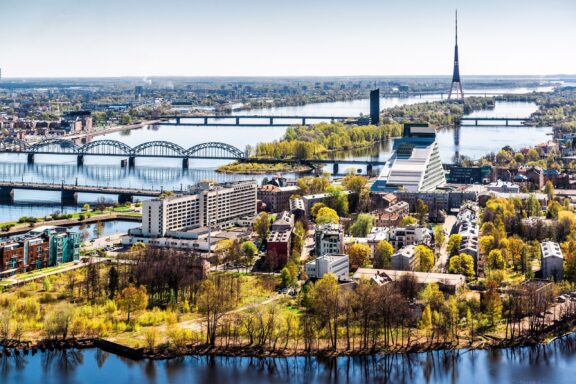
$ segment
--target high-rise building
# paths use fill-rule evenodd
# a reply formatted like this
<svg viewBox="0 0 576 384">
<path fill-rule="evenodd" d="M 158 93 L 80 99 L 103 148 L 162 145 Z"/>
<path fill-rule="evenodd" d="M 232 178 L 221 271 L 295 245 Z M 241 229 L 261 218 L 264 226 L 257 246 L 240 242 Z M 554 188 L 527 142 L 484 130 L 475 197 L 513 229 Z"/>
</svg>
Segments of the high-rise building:
<svg viewBox="0 0 576 384">
<path fill-rule="evenodd" d="M 446 181 L 434 128 L 421 124 L 404 124 L 404 137 L 394 140 L 394 153 L 382 170 L 380 175 L 371 188 L 372 192 L 392 192 L 400 189 L 410 192 L 424 192 L 433 191 L 445 185 Z"/>
<path fill-rule="evenodd" d="M 370 91 L 370 124 L 377 125 L 379 125 L 380 121 L 380 92 L 379 88 L 374 90 Z"/>
<path fill-rule="evenodd" d="M 153 199 L 144 201 L 142 211 L 142 235 L 149 237 L 161 237 L 166 236 L 171 232 L 181 231 L 186 229 L 211 226 L 212 228 L 232 226 L 238 218 L 256 215 L 256 207 L 257 185 L 253 180 L 244 182 L 230 183 L 216 185 L 208 183 L 200 183 L 186 194 L 168 196 L 160 199 Z"/>
</svg>

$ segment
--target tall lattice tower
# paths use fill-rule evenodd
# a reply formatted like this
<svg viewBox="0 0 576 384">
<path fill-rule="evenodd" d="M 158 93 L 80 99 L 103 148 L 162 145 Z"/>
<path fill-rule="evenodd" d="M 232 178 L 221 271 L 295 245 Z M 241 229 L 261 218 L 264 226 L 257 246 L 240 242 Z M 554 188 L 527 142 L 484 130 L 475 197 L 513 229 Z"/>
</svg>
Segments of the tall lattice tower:
<svg viewBox="0 0 576 384">
<path fill-rule="evenodd" d="M 455 98 L 459 98 L 463 103 L 464 99 L 464 95 L 460 75 L 459 65 L 458 42 L 458 26 L 457 11 L 456 9 L 455 20 L 455 45 L 454 64 L 453 75 L 450 89 L 448 97 L 448 100 L 451 100 L 453 93 Z"/>
</svg>

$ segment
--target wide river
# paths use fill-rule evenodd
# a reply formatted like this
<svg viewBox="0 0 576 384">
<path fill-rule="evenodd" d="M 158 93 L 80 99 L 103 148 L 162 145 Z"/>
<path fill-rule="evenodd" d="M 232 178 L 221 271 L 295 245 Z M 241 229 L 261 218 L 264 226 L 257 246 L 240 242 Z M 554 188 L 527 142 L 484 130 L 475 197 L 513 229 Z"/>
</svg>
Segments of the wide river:
<svg viewBox="0 0 576 384">
<path fill-rule="evenodd" d="M 135 361 L 123 358 L 95 349 L 38 353 L 33 356 L 6 357 L 0 358 L 0 382 L 12 384 L 99 384 L 103 383 L 142 384 L 215 384 L 224 383 L 228 384 L 331 383 L 389 383 L 468 384 L 479 383 L 510 384 L 551 383 L 555 384 L 574 383 L 576 375 L 576 337 L 571 335 L 545 346 L 495 350 L 470 351 L 466 350 L 392 355 L 374 355 L 358 357 L 321 358 L 309 357 L 268 358 L 208 357 L 190 356 L 162 361 L 141 360 Z"/>
<path fill-rule="evenodd" d="M 210 179 L 220 181 L 250 179 L 260 180 L 274 175 L 225 175 L 216 173 L 215 169 L 227 161 L 205 160 L 191 160 L 189 170 L 182 169 L 181 160 L 138 158 L 135 169 L 120 168 L 118 158 L 86 157 L 84 167 L 77 167 L 75 156 L 37 155 L 33 165 L 27 165 L 25 155 L 0 154 L 0 180 L 25 181 L 57 183 L 73 183 L 102 186 L 122 186 L 134 188 L 153 188 L 178 189 L 202 180 Z M 108 139 L 119 140 L 131 146 L 154 140 L 172 141 L 186 148 L 202 143 L 213 141 L 228 143 L 242 150 L 248 145 L 281 139 L 286 127 L 241 127 L 231 126 L 199 127 L 165 126 L 160 125 L 99 136 L 95 140 Z M 444 162 L 451 162 L 455 152 L 474 159 L 490 152 L 494 152 L 507 145 L 517 148 L 533 145 L 547 140 L 551 128 L 491 126 L 463 126 L 458 129 L 444 129 L 439 132 L 438 140 Z M 15 193 L 15 205 L 0 204 L 0 222 L 17 219 L 22 216 L 42 216 L 57 211 L 73 211 L 79 208 L 74 206 L 60 206 L 58 192 L 17 191 Z M 369 110 L 369 100 L 355 100 L 327 103 L 312 104 L 301 106 L 272 108 L 238 112 L 238 114 L 252 114 L 326 116 L 356 116 L 362 113 L 367 114 Z M 494 110 L 478 111 L 472 115 L 489 116 L 527 117 L 537 109 L 536 104 L 521 102 L 498 102 Z M 365 158 L 387 160 L 390 154 L 390 142 L 372 148 L 336 154 L 334 158 L 343 159 Z M 439 100 L 441 95 L 429 95 L 420 97 L 394 98 L 382 98 L 381 108 Z M 519 93 L 531 90 L 520 88 L 516 89 L 482 90 L 488 93 Z M 98 196 L 80 194 L 80 202 L 94 201 Z M 345 161 L 340 167 L 341 172 L 347 169 Z"/>
</svg>

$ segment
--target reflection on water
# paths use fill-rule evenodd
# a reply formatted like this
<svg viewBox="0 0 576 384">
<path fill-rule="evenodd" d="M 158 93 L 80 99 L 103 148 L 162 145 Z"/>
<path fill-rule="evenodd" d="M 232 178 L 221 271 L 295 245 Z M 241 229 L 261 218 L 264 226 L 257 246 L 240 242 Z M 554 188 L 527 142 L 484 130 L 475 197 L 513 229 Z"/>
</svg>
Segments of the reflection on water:
<svg viewBox="0 0 576 384">
<path fill-rule="evenodd" d="M 122 383 L 126 382 L 147 384 L 212 383 L 337 383 L 435 383 L 571 383 L 576 372 L 576 336 L 570 335 L 547 345 L 496 350 L 449 350 L 424 353 L 377 355 L 332 358 L 328 357 L 250 358 L 201 356 L 190 356 L 162 361 L 143 360 L 138 362 L 122 358 L 96 349 L 46 352 L 33 356 L 3 357 L 0 361 L 0 383 Z"/>
</svg>

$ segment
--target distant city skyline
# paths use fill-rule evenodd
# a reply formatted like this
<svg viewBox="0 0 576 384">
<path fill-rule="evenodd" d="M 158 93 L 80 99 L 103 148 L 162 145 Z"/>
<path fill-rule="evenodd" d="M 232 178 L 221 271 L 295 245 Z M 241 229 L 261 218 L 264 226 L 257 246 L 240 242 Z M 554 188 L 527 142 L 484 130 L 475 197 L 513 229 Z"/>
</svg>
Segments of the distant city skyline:
<svg viewBox="0 0 576 384">
<path fill-rule="evenodd" d="M 294 0 L 285 2 L 269 0 L 213 0 L 209 1 L 187 0 L 105 0 L 91 1 L 69 0 L 4 0 L 0 6 L 3 21 L 0 25 L 0 65 L 4 78 L 25 77 L 196 76 L 450 76 L 452 72 L 454 36 L 454 10 L 458 7 L 460 63 L 462 77 L 478 75 L 543 75 L 576 74 L 576 22 L 576 4 L 573 0 L 525 1 L 506 1 L 486 0 L 481 2 L 405 0 L 401 2 L 385 0 L 360 0 L 353 2 L 342 0 Z"/>
</svg>

